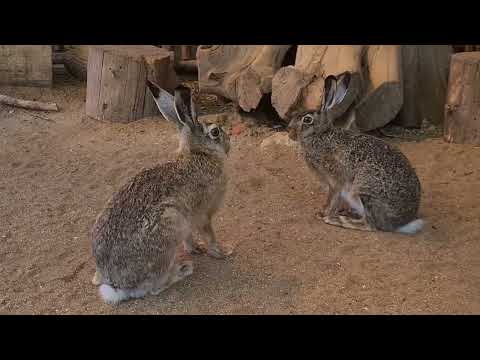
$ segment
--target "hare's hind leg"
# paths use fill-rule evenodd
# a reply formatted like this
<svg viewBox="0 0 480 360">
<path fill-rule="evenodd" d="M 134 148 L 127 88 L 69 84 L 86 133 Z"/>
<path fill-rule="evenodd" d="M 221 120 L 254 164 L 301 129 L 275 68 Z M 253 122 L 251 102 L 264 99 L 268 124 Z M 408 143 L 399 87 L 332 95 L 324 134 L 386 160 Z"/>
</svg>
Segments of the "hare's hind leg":
<svg viewBox="0 0 480 360">
<path fill-rule="evenodd" d="M 328 224 L 342 227 L 350 229 L 360 230 L 365 231 L 375 231 L 375 227 L 369 222 L 362 200 L 354 191 L 345 189 L 339 193 L 339 198 L 349 205 L 352 211 L 360 217 L 356 218 L 350 216 L 346 216 L 340 215 L 336 213 L 330 213 L 323 217 L 323 221 Z"/>
<path fill-rule="evenodd" d="M 323 219 L 324 222 L 331 225 L 339 226 L 344 228 L 357 230 L 368 231 L 375 231 L 375 228 L 370 225 L 367 221 L 365 217 L 358 219 L 341 215 L 334 216 L 325 216 Z"/>
<path fill-rule="evenodd" d="M 339 187 L 335 186 L 329 186 L 328 196 L 327 199 L 326 204 L 323 210 L 321 210 L 314 215 L 321 218 L 330 217 L 336 215 L 340 207 L 342 198 L 341 197 L 341 192 Z"/>
</svg>

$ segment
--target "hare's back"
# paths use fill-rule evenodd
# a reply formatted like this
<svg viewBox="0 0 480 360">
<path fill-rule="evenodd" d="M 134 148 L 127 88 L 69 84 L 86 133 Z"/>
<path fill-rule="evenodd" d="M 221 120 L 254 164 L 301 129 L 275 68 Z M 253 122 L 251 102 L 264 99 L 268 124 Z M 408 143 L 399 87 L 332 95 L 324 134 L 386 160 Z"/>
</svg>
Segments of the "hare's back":
<svg viewBox="0 0 480 360">
<path fill-rule="evenodd" d="M 185 180 L 181 175 L 181 171 L 175 162 L 169 162 L 159 166 L 142 171 L 131 179 L 125 184 L 115 193 L 98 219 L 95 228 L 99 230 L 106 227 L 112 232 L 116 230 L 123 233 L 128 233 L 135 230 L 136 226 L 140 224 L 149 213 L 156 210 L 155 208 L 161 204 L 164 199 L 174 196 Z"/>
<path fill-rule="evenodd" d="M 129 181 L 113 196 L 108 205 L 97 219 L 93 231 L 93 252 L 97 265 L 113 284 L 117 287 L 134 287 L 152 273 L 160 274 L 168 269 L 175 250 L 179 229 L 185 225 L 181 215 L 173 206 L 166 204 L 162 201 L 175 193 L 174 181 L 178 184 L 181 180 L 175 178 L 175 164 L 167 163 L 158 167 L 144 170 Z"/>
<path fill-rule="evenodd" d="M 396 193 L 400 196 L 404 196 L 418 198 L 420 191 L 420 183 L 415 171 L 407 157 L 396 147 L 380 139 L 367 135 L 362 134 L 353 138 L 350 156 L 353 163 L 352 165 L 356 170 L 358 178 L 356 180 L 376 187 L 378 192 Z"/>
</svg>

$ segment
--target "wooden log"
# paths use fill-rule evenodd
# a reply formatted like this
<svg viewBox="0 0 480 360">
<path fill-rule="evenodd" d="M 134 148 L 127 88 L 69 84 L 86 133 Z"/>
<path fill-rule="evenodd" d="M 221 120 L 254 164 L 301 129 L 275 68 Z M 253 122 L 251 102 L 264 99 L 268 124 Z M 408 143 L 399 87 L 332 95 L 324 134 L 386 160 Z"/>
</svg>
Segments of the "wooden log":
<svg viewBox="0 0 480 360">
<path fill-rule="evenodd" d="M 7 85 L 31 86 L 50 87 L 52 84 L 53 73 L 52 54 L 52 45 L 0 45 L 0 84 Z"/>
<path fill-rule="evenodd" d="M 175 69 L 179 72 L 183 72 L 194 73 L 198 71 L 198 65 L 196 60 L 183 60 L 175 63 Z"/>
<path fill-rule="evenodd" d="M 52 61 L 53 65 L 57 65 L 64 64 L 64 52 L 54 52 L 52 56 Z"/>
<path fill-rule="evenodd" d="M 174 60 L 176 66 L 178 62 L 194 60 L 196 59 L 196 54 L 198 46 L 199 45 L 155 45 L 161 47 L 173 53 L 173 56 Z"/>
<path fill-rule="evenodd" d="M 125 45 L 121 46 L 90 46 L 88 65 L 86 111 L 87 115 L 96 119 L 126 123 L 148 116 L 160 114 L 151 96 L 148 96 L 146 81 L 148 79 L 155 82 L 160 86 L 168 91 L 172 92 L 177 83 L 176 76 L 171 63 L 169 52 L 156 46 L 136 46 Z"/>
<path fill-rule="evenodd" d="M 453 45 L 453 50 L 455 53 L 462 52 L 480 51 L 480 45 Z"/>
<path fill-rule="evenodd" d="M 0 103 L 12 106 L 33 110 L 50 111 L 58 111 L 58 107 L 56 103 L 49 103 L 34 101 L 20 99 L 0 94 Z"/>
<path fill-rule="evenodd" d="M 480 52 L 466 52 L 454 54 L 451 59 L 450 71 L 445 109 L 444 139 L 448 142 L 480 145 Z"/>
<path fill-rule="evenodd" d="M 320 108 L 322 102 L 324 87 L 324 78 L 329 75 L 338 75 L 346 71 L 352 72 L 352 79 L 350 83 L 350 90 L 345 98 L 331 110 L 335 118 L 341 116 L 351 105 L 358 96 L 361 84 L 360 79 L 362 46 L 322 45 L 303 45 L 298 47 L 294 66 L 283 67 L 276 73 L 272 82 L 272 104 L 281 118 L 287 120 L 299 113 L 316 110 Z"/>
<path fill-rule="evenodd" d="M 89 45 L 68 45 L 66 50 L 63 56 L 63 62 L 66 70 L 74 77 L 82 81 L 87 81 L 88 55 L 89 57 Z"/>
<path fill-rule="evenodd" d="M 402 49 L 403 89 L 404 87 L 403 104 L 402 108 L 394 123 L 406 127 L 420 128 L 424 119 L 426 119 L 431 123 L 442 126 L 444 119 L 444 110 L 450 64 L 450 60 L 453 50 L 452 46 L 448 45 L 403 45 Z"/>
<path fill-rule="evenodd" d="M 180 48 L 180 52 L 181 56 L 179 60 L 191 60 L 196 59 L 196 55 L 197 47 L 196 45 L 181 45 Z"/>
<path fill-rule="evenodd" d="M 215 94 L 236 102 L 242 110 L 249 112 L 257 108 L 263 96 L 272 91 L 272 78 L 276 71 L 281 67 L 283 59 L 291 45 L 200 45 L 197 51 L 199 86 L 201 92 Z"/>
<path fill-rule="evenodd" d="M 364 49 L 366 52 L 363 73 L 365 78 L 368 73 L 368 81 L 365 82 L 365 89 L 361 100 L 355 107 L 355 120 L 357 128 L 362 131 L 369 131 L 383 127 L 395 118 L 400 110 L 403 104 L 402 72 L 401 59 L 401 50 L 400 46 L 394 45 L 371 45 Z"/>
</svg>

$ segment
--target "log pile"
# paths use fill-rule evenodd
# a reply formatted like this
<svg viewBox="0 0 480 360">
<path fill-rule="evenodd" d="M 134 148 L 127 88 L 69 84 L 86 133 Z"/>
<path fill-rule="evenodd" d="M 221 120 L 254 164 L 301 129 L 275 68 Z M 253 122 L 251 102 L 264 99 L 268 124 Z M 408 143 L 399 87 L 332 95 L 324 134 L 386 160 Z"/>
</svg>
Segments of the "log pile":
<svg viewBox="0 0 480 360">
<path fill-rule="evenodd" d="M 284 64 L 284 57 L 292 46 L 288 45 L 224 45 L 201 45 L 197 53 L 200 91 L 220 95 L 233 101 L 243 110 L 248 112 L 257 109 L 261 99 L 266 96 L 271 96 L 271 104 L 282 119 L 286 122 L 298 113 L 319 109 L 323 94 L 323 79 L 330 74 L 337 75 L 348 70 L 352 74 L 351 91 L 334 110 L 340 126 L 352 126 L 364 132 L 382 127 L 394 121 L 406 127 L 420 127 L 424 118 L 438 124 L 443 122 L 443 111 L 447 85 L 449 61 L 452 50 L 452 46 L 348 45 L 298 45 L 294 64 Z M 354 122 L 348 124 L 346 120 L 351 118 L 354 113 Z"/>
</svg>

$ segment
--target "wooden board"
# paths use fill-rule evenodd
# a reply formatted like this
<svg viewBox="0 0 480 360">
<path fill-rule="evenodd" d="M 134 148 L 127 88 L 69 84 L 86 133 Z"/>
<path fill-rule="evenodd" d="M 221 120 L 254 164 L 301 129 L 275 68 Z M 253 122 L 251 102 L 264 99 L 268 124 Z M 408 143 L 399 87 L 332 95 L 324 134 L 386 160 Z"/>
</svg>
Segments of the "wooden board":
<svg viewBox="0 0 480 360">
<path fill-rule="evenodd" d="M 0 84 L 7 85 L 50 87 L 52 84 L 53 72 L 52 49 L 52 45 L 0 45 Z"/>
</svg>

